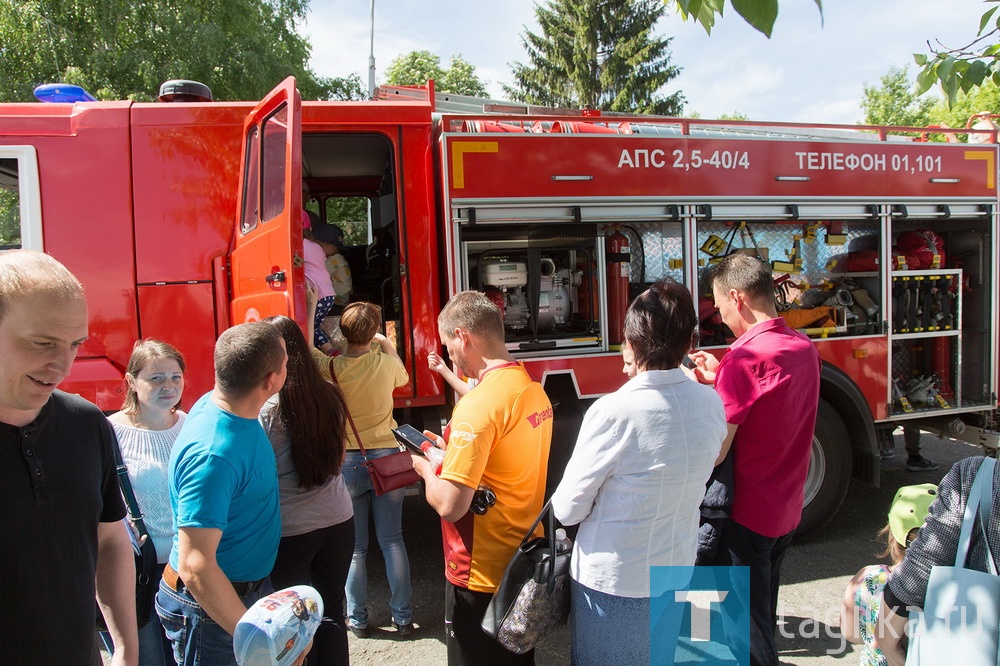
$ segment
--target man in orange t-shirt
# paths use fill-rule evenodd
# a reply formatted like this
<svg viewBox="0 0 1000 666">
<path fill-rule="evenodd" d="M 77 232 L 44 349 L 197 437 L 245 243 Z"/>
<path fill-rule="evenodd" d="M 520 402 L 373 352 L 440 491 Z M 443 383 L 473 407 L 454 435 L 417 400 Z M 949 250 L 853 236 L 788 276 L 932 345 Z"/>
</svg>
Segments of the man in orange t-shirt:
<svg viewBox="0 0 1000 666">
<path fill-rule="evenodd" d="M 532 381 L 521 364 L 515 362 L 505 348 L 501 312 L 484 294 L 467 290 L 450 299 L 438 318 L 439 335 L 452 360 L 466 376 L 478 378 L 479 384 L 456 404 L 451 421 L 438 445 L 448 442 L 440 477 L 426 459 L 414 455 L 414 467 L 425 481 L 427 502 L 442 516 L 446 583 L 446 629 L 449 666 L 477 663 L 504 664 L 534 664 L 533 652 L 515 656 L 483 632 L 479 623 L 509 561 L 543 505 L 552 428 L 552 406 L 539 383 Z M 479 487 L 489 488 L 497 499 L 481 516 L 469 511 Z"/>
</svg>

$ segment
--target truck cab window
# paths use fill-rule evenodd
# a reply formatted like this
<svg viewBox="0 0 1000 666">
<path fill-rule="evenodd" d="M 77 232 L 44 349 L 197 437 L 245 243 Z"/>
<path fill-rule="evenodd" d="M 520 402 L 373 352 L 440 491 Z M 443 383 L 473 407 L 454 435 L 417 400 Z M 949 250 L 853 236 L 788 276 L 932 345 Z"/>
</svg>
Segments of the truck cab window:
<svg viewBox="0 0 1000 666">
<path fill-rule="evenodd" d="M 0 250 L 21 248 L 21 226 L 18 164 L 16 159 L 0 159 Z"/>
<path fill-rule="evenodd" d="M 256 228 L 259 208 L 259 177 L 258 155 L 260 150 L 258 128 L 255 126 L 250 128 L 246 141 L 244 185 L 244 197 L 241 221 L 241 231 L 245 235 Z"/>
<path fill-rule="evenodd" d="M 285 194 L 284 190 L 286 166 L 285 162 L 287 129 L 287 105 L 282 105 L 263 124 L 262 154 L 263 160 L 263 175 L 264 179 L 261 215 L 261 221 L 266 222 L 275 218 L 283 212 Z"/>
<path fill-rule="evenodd" d="M 0 250 L 22 248 L 44 251 L 42 228 L 38 159 L 35 147 L 28 145 L 0 146 Z"/>
<path fill-rule="evenodd" d="M 338 225 L 344 232 L 344 245 L 353 247 L 371 244 L 372 238 L 369 212 L 370 204 L 368 197 L 354 196 L 345 197 L 328 197 L 324 202 L 326 213 L 324 220 L 328 223 Z"/>
</svg>

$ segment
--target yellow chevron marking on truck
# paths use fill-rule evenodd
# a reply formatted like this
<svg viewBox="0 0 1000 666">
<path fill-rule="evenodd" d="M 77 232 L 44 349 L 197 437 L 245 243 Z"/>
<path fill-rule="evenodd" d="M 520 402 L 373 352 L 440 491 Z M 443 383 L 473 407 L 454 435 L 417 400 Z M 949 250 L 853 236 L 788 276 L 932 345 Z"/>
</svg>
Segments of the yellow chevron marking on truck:
<svg viewBox="0 0 1000 666">
<path fill-rule="evenodd" d="M 452 143 L 452 181 L 454 189 L 459 189 L 464 188 L 464 157 L 465 153 L 498 153 L 498 142 L 484 141 L 456 141 Z"/>
<path fill-rule="evenodd" d="M 993 189 L 996 187 L 996 181 L 997 167 L 995 163 L 995 153 L 992 151 L 965 151 L 964 156 L 966 160 L 982 160 L 986 162 L 987 170 L 987 189 Z"/>
</svg>

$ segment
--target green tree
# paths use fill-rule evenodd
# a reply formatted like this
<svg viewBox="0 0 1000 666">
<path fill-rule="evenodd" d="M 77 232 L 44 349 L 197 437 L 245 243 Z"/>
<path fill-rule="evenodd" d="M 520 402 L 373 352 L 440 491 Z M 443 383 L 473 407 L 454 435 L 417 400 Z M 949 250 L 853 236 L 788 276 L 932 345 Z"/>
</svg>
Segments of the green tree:
<svg viewBox="0 0 1000 666">
<path fill-rule="evenodd" d="M 16 189 L 0 186 L 0 250 L 20 247 L 21 238 L 19 199 Z"/>
<path fill-rule="evenodd" d="M 880 86 L 864 85 L 863 90 L 864 97 L 860 106 L 865 111 L 864 123 L 871 125 L 888 125 L 918 127 L 926 126 L 930 121 L 929 111 L 935 104 L 935 99 L 918 97 L 913 91 L 913 86 L 906 68 L 891 67 L 886 74 L 880 77 Z"/>
<path fill-rule="evenodd" d="M 654 24 L 666 12 L 661 0 L 548 0 L 544 5 L 536 5 L 535 14 L 542 31 L 541 36 L 527 31 L 522 39 L 530 64 L 514 63 L 512 67 L 514 86 L 503 85 L 505 93 L 518 101 L 552 107 L 589 108 L 621 112 L 678 115 L 683 107 L 683 96 L 679 91 L 665 97 L 659 93 L 663 86 L 679 74 L 679 68 L 670 64 L 669 39 L 653 35 Z"/>
<path fill-rule="evenodd" d="M 358 73 L 353 73 L 346 77 L 338 77 L 329 79 L 329 93 L 326 99 L 344 101 L 362 101 L 368 99 L 367 84 L 363 82 Z"/>
<path fill-rule="evenodd" d="M 409 52 L 394 59 L 386 70 L 386 82 L 390 85 L 423 85 L 429 80 L 435 80 L 436 90 L 456 94 L 483 97 L 487 96 L 485 87 L 476 74 L 475 67 L 462 58 L 461 54 L 453 55 L 447 70 L 442 67 L 440 57 L 426 50 Z"/>
<path fill-rule="evenodd" d="M 475 67 L 462 58 L 461 54 L 452 55 L 449 67 L 445 72 L 442 82 L 441 90 L 446 92 L 477 97 L 487 97 L 488 95 L 484 84 L 475 73 Z"/>
<path fill-rule="evenodd" d="M 967 127 L 974 116 L 983 113 L 1000 113 L 1000 87 L 990 80 L 984 81 L 981 86 L 972 88 L 967 94 L 959 90 L 953 102 L 939 97 L 919 98 L 915 92 L 906 68 L 891 67 L 888 72 L 880 78 L 880 86 L 865 86 L 862 107 L 865 111 L 864 124 L 921 127 L 932 127 L 936 126 L 959 129 Z M 942 141 L 946 140 L 945 134 L 930 134 L 931 140 Z M 960 141 L 967 140 L 967 133 L 954 135 Z"/>
<path fill-rule="evenodd" d="M 429 80 L 441 81 L 444 77 L 444 72 L 440 62 L 440 57 L 426 50 L 414 51 L 396 57 L 389 65 L 385 71 L 386 81 L 389 85 L 423 85 Z"/>
<path fill-rule="evenodd" d="M 366 245 L 368 241 L 368 216 L 369 200 L 364 197 L 330 197 L 325 200 L 327 222 L 335 224 L 343 230 L 345 235 L 345 245 L 349 246 Z"/>
<path fill-rule="evenodd" d="M 929 112 L 930 124 L 956 128 L 963 128 L 968 126 L 974 115 L 982 113 L 1000 113 L 1000 88 L 991 80 L 985 80 L 981 86 L 972 89 L 967 93 L 959 92 L 954 101 L 950 103 L 944 99 L 938 99 Z M 968 136 L 964 134 L 959 134 L 958 139 L 964 141 Z"/>
<path fill-rule="evenodd" d="M 914 54 L 914 59 L 920 70 L 917 79 L 917 94 L 921 94 L 939 83 L 949 103 L 954 103 L 960 92 L 967 94 L 987 80 L 1000 86 L 1000 43 L 996 43 L 1000 35 L 1000 15 L 996 15 L 1000 6 L 994 6 L 981 16 L 979 30 L 975 38 L 967 44 L 959 47 L 948 47 L 936 41 L 936 47 L 929 42 L 930 54 Z M 1000 0 L 985 0 L 994 5 Z"/>
<path fill-rule="evenodd" d="M 80 84 L 99 99 L 130 99 L 142 101 L 154 100 L 161 82 L 175 78 L 200 80 L 211 88 L 216 99 L 259 99 L 284 78 L 294 74 L 304 99 L 327 99 L 331 94 L 331 82 L 314 74 L 308 66 L 311 44 L 297 33 L 297 25 L 305 16 L 308 0 L 106 0 L 0 0 L 0 101 L 32 101 L 32 89 L 39 84 L 61 81 Z"/>
</svg>

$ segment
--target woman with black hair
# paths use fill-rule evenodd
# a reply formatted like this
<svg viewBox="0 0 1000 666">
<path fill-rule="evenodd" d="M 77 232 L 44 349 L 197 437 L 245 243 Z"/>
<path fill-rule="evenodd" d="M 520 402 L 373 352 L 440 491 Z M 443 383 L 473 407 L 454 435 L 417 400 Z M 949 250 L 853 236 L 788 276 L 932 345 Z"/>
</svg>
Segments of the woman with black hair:
<svg viewBox="0 0 1000 666">
<path fill-rule="evenodd" d="M 339 388 L 323 378 L 312 351 L 298 325 L 288 317 L 279 316 L 265 319 L 282 333 L 288 354 L 286 381 L 279 393 L 266 402 L 259 418 L 274 448 L 278 470 L 282 533 L 277 558 L 270 577 L 276 590 L 298 584 L 311 584 L 324 599 L 325 615 L 308 658 L 308 664 L 350 664 L 344 603 L 344 591 L 353 553 L 354 537 L 353 504 L 340 472 L 344 456 L 346 413 L 345 403 Z"/>
</svg>

